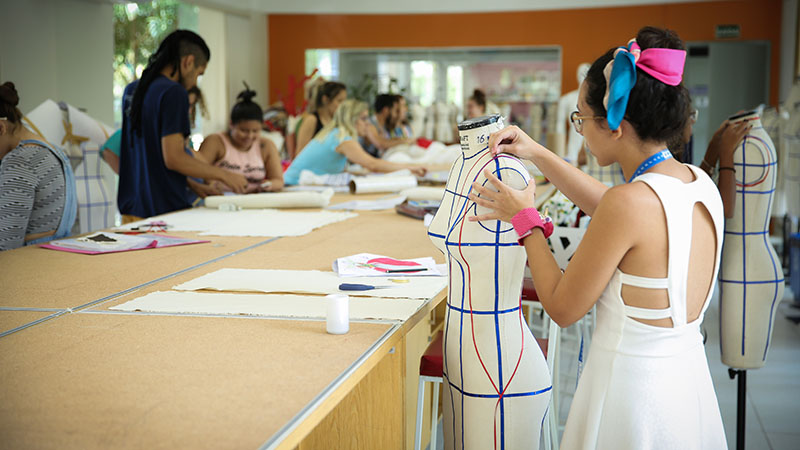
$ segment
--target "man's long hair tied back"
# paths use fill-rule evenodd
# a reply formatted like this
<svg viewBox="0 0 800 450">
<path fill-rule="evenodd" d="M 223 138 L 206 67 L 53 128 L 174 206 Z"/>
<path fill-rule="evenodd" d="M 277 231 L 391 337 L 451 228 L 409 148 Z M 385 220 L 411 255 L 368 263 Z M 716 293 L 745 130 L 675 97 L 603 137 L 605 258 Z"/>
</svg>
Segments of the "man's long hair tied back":
<svg viewBox="0 0 800 450">
<path fill-rule="evenodd" d="M 194 55 L 196 67 L 206 65 L 210 59 L 210 51 L 204 40 L 197 34 L 188 30 L 176 30 L 168 35 L 161 43 L 155 53 L 149 58 L 147 67 L 143 71 L 135 90 L 129 111 L 126 112 L 131 120 L 132 130 L 137 133 L 141 133 L 142 113 L 142 108 L 144 97 L 150 85 L 161 73 L 165 67 L 172 66 L 171 77 L 178 73 L 180 77 L 180 64 L 183 57 L 189 55 Z"/>
</svg>

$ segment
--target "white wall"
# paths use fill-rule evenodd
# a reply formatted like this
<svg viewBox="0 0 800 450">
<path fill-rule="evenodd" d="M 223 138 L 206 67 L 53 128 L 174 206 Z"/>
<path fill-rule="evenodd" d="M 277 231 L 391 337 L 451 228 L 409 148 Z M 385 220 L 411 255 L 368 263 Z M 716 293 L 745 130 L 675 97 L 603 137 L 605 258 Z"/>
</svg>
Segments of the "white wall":
<svg viewBox="0 0 800 450">
<path fill-rule="evenodd" d="M 225 42 L 226 26 L 225 13 L 214 9 L 199 7 L 198 12 L 197 32 L 204 40 L 210 49 L 210 60 L 204 74 L 199 82 L 199 86 L 202 90 L 209 116 L 208 118 L 203 117 L 202 130 L 205 135 L 225 130 L 229 108 L 227 93 L 227 57 L 225 49 Z"/>
<path fill-rule="evenodd" d="M 113 124 L 113 12 L 111 4 L 82 0 L 0 0 L 3 22 L 0 28 L 0 82 L 13 81 L 20 95 L 20 109 L 26 113 L 47 99 L 62 100 L 80 109 L 85 109 L 89 115 L 108 124 Z"/>
<path fill-rule="evenodd" d="M 779 83 L 779 101 L 783 102 L 787 97 L 794 81 L 795 76 L 797 51 L 796 47 L 800 32 L 797 27 L 798 15 L 800 12 L 798 9 L 798 0 L 783 0 L 781 20 L 780 66 Z"/>
<path fill-rule="evenodd" d="M 205 135 L 225 130 L 229 119 L 230 109 L 236 102 L 236 97 L 244 88 L 242 80 L 246 81 L 251 88 L 257 92 L 255 100 L 263 107 L 267 106 L 268 90 L 267 65 L 267 32 L 266 15 L 258 13 L 245 13 L 202 7 L 198 8 L 197 32 L 205 40 L 211 51 L 211 60 L 199 84 L 205 98 L 208 111 L 211 117 L 203 120 L 203 131 Z"/>
<path fill-rule="evenodd" d="M 267 25 L 266 16 L 262 14 L 253 14 L 243 15 L 228 13 L 226 17 L 226 47 L 229 106 L 235 104 L 238 93 L 244 89 L 243 80 L 258 94 L 254 100 L 263 108 L 267 106 L 268 92 L 267 67 L 268 63 L 266 46 L 267 38 Z"/>
</svg>

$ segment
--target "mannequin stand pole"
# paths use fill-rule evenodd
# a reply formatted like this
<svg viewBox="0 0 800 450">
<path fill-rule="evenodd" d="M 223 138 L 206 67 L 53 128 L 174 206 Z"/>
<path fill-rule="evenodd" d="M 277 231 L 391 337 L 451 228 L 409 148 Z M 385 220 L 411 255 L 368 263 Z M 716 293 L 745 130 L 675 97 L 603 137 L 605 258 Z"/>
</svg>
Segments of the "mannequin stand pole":
<svg viewBox="0 0 800 450">
<path fill-rule="evenodd" d="M 729 368 L 729 375 L 732 380 L 738 376 L 737 401 L 737 425 L 736 448 L 738 450 L 745 450 L 745 429 L 746 407 L 746 370 L 741 370 Z"/>
</svg>

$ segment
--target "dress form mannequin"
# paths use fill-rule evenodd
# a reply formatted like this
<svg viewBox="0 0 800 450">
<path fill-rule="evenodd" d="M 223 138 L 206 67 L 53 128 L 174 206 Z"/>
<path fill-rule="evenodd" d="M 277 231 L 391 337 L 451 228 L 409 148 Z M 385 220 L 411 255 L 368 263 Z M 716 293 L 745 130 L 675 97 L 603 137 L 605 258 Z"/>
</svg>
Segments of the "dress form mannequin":
<svg viewBox="0 0 800 450">
<path fill-rule="evenodd" d="M 430 140 L 435 140 L 435 131 L 436 117 L 435 104 L 432 104 L 426 108 L 425 125 L 424 137 Z"/>
<path fill-rule="evenodd" d="M 526 259 L 525 249 L 518 245 L 516 233 L 511 225 L 499 221 L 469 222 L 465 218 L 486 212 L 467 199 L 473 182 L 487 183 L 482 169 L 489 168 L 505 183 L 517 189 L 525 188 L 529 179 L 528 172 L 517 158 L 508 155 L 492 156 L 488 149 L 489 134 L 502 128 L 500 116 L 496 115 L 464 121 L 459 126 L 462 155 L 452 166 L 442 203 L 428 231 L 433 243 L 447 256 L 450 278 L 444 332 L 444 362 L 443 421 L 445 449 L 538 449 L 541 426 L 550 398 L 551 382 L 545 360 L 521 314 L 520 295 Z"/>
<path fill-rule="evenodd" d="M 414 136 L 423 136 L 425 131 L 425 108 L 418 103 L 414 103 L 409 106 L 411 117 L 410 125 Z"/>
<path fill-rule="evenodd" d="M 450 120 L 450 115 L 451 111 L 449 106 L 445 103 L 441 102 L 434 103 L 435 119 L 435 140 L 447 143 L 454 141 L 452 123 Z"/>
<path fill-rule="evenodd" d="M 83 157 L 81 162 L 74 171 L 77 190 L 78 206 L 78 218 L 76 222 L 81 234 L 109 228 L 115 226 L 117 210 L 116 197 L 116 191 L 114 182 L 115 174 L 108 164 L 101 157 L 97 145 L 85 141 L 81 146 Z"/>
<path fill-rule="evenodd" d="M 542 124 L 544 113 L 544 106 L 540 103 L 535 103 L 531 105 L 530 112 L 530 128 L 531 138 L 538 142 L 542 142 Z"/>
<path fill-rule="evenodd" d="M 555 151 L 558 155 L 572 163 L 577 165 L 577 158 L 583 142 L 583 138 L 572 126 L 568 126 L 569 114 L 577 108 L 579 90 L 577 89 L 564 94 L 559 100 L 556 118 L 555 131 L 556 149 L 561 149 L 563 152 Z M 577 70 L 577 74 L 578 87 L 583 82 L 590 66 L 588 63 L 581 63 Z M 563 143 L 566 135 L 566 147 Z"/>
<path fill-rule="evenodd" d="M 787 99 L 784 104 L 784 108 L 788 115 L 783 124 L 783 153 L 787 157 L 780 162 L 783 164 L 784 188 L 786 207 L 786 213 L 795 218 L 800 217 L 800 83 L 796 82 L 793 86 Z"/>
<path fill-rule="evenodd" d="M 24 123 L 36 133 L 40 133 L 46 141 L 61 148 L 69 158 L 75 175 L 76 189 L 78 197 L 78 215 L 72 230 L 72 234 L 82 234 L 115 226 L 117 212 L 116 191 L 117 176 L 100 155 L 98 150 L 115 130 L 65 102 L 57 102 L 46 100 L 25 116 Z"/>
<path fill-rule="evenodd" d="M 752 121 L 753 128 L 743 139 L 734 154 L 734 159 L 736 190 L 734 216 L 726 221 L 725 238 L 722 252 L 720 274 L 720 327 L 722 362 L 730 367 L 738 369 L 756 369 L 765 365 L 776 308 L 783 297 L 784 279 L 780 259 L 769 241 L 768 228 L 778 169 L 774 147 L 756 113 L 739 119 Z"/>
<path fill-rule="evenodd" d="M 455 123 L 455 124 L 459 123 L 459 119 L 458 118 L 460 113 L 460 109 L 457 104 L 453 103 L 455 102 L 450 102 L 448 106 L 449 106 L 450 110 L 450 114 L 449 123 L 451 124 Z M 450 142 L 454 142 L 457 137 L 454 133 L 453 137 L 453 141 Z"/>
<path fill-rule="evenodd" d="M 786 164 L 785 146 L 782 145 L 782 137 L 784 125 L 781 119 L 782 110 L 777 108 L 767 106 L 761 111 L 760 115 L 761 121 L 765 131 L 769 136 L 775 148 L 775 152 L 781 169 L 776 171 L 776 181 L 775 196 L 772 208 L 772 215 L 781 217 L 786 214 L 784 171 Z"/>
</svg>

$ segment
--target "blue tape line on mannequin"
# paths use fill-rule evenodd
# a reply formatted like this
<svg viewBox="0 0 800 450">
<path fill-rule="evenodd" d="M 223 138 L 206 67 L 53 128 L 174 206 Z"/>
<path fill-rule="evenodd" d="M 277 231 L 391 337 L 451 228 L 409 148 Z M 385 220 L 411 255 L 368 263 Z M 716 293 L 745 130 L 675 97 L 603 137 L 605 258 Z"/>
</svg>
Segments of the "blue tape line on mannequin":
<svg viewBox="0 0 800 450">
<path fill-rule="evenodd" d="M 552 389 L 552 385 L 548 387 L 537 391 L 533 391 L 514 393 L 507 393 L 502 396 L 505 398 L 523 397 L 539 395 L 548 392 Z M 451 387 L 455 389 L 464 396 L 478 398 L 485 398 L 496 399 L 500 396 L 497 394 L 480 394 L 472 393 L 464 391 L 457 386 L 451 383 Z"/>
</svg>

